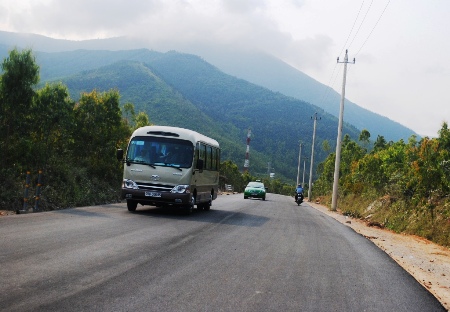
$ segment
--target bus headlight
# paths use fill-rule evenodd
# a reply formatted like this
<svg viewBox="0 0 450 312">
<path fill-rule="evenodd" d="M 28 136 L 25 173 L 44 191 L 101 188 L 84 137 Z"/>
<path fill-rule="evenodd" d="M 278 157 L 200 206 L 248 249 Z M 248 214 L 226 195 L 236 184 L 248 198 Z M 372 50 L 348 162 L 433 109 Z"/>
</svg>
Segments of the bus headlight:
<svg viewBox="0 0 450 312">
<path fill-rule="evenodd" d="M 138 185 L 132 180 L 126 179 L 124 179 L 123 182 L 123 188 L 132 189 L 139 189 Z"/>
<path fill-rule="evenodd" d="M 176 193 L 180 194 L 185 193 L 190 193 L 190 186 L 188 185 L 178 185 L 174 187 L 171 191 L 171 193 Z"/>
</svg>

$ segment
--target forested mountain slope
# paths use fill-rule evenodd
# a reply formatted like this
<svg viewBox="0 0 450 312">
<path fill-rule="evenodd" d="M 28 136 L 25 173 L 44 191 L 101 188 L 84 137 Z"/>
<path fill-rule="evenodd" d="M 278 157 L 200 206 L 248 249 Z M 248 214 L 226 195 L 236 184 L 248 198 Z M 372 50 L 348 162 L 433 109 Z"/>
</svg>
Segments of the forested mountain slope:
<svg viewBox="0 0 450 312">
<path fill-rule="evenodd" d="M 179 126 L 194 129 L 216 138 L 222 143 L 222 159 L 230 159 L 239 164 L 243 164 L 247 129 L 252 129 L 251 153 L 250 160 L 252 174 L 264 174 L 267 170 L 267 163 L 271 163 L 277 175 L 291 180 L 295 179 L 298 157 L 299 140 L 303 141 L 303 155 L 310 158 L 313 126 L 312 116 L 317 112 L 321 118 L 318 122 L 316 136 L 316 164 L 325 158 L 327 153 L 320 148 L 322 141 L 327 139 L 334 146 L 338 119 L 309 104 L 225 74 L 215 67 L 196 56 L 174 52 L 156 53 L 148 51 L 148 56 L 140 56 L 146 62 L 130 61 L 122 61 L 92 70 L 80 72 L 72 76 L 61 79 L 69 88 L 71 94 L 74 99 L 82 92 L 93 90 L 105 91 L 114 88 L 120 91 L 123 103 L 132 102 L 138 111 L 145 111 L 153 123 Z M 353 127 L 347 125 L 343 130 L 355 139 L 360 132 Z"/>
<path fill-rule="evenodd" d="M 318 106 L 334 116 L 338 116 L 339 112 L 340 95 L 330 88 L 274 57 L 266 54 L 253 51 L 241 51 L 237 48 L 217 46 L 199 46 L 190 48 L 193 54 L 199 55 L 222 71 L 226 73 L 278 92 Z M 7 50 L 15 46 L 24 48 L 31 47 L 36 51 L 47 52 L 38 54 L 38 61 L 43 65 L 49 63 L 53 66 L 42 68 L 41 75 L 43 80 L 67 76 L 83 70 L 87 70 L 110 64 L 124 59 L 129 60 L 148 61 L 148 58 L 158 57 L 161 53 L 142 49 L 147 47 L 145 43 L 126 37 L 78 41 L 60 40 L 32 34 L 13 33 L 0 31 L 0 56 L 7 56 Z M 374 141 L 379 134 L 389 141 L 407 140 L 412 134 L 416 135 L 412 130 L 386 117 L 367 110 L 346 99 L 344 118 L 345 122 L 353 125 L 359 130 L 368 129 Z"/>
<path fill-rule="evenodd" d="M 269 89 L 313 104 L 322 108 L 338 118 L 339 114 L 341 95 L 329 87 L 317 81 L 309 76 L 274 57 L 263 53 L 258 53 L 234 52 L 227 50 L 225 54 L 221 49 L 215 49 L 211 50 L 207 50 L 204 54 L 207 61 L 213 64 L 226 73 L 265 87 Z M 353 125 L 360 130 L 367 129 L 371 134 L 374 141 L 378 135 L 384 136 L 387 140 L 397 141 L 401 139 L 406 141 L 412 135 L 416 135 L 414 131 L 386 117 L 370 111 L 346 99 L 345 103 L 344 120 L 348 123 Z"/>
</svg>

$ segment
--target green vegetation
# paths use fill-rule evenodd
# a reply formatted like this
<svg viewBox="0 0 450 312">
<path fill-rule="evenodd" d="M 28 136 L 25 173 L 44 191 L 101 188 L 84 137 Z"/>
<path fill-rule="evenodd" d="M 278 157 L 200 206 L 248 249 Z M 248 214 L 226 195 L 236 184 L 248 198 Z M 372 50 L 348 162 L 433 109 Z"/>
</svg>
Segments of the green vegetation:
<svg viewBox="0 0 450 312">
<path fill-rule="evenodd" d="M 343 214 L 367 220 L 369 223 L 388 228 L 397 232 L 402 232 L 421 236 L 446 246 L 450 246 L 450 132 L 447 123 L 443 123 L 438 137 L 434 139 L 426 137 L 419 141 L 412 135 L 407 143 L 402 140 L 395 142 L 386 142 L 383 137 L 378 136 L 372 151 L 368 152 L 364 144 L 371 135 L 364 131 L 360 135 L 361 146 L 347 136 L 343 140 L 339 184 L 339 208 Z M 314 185 L 314 191 L 315 197 L 322 197 L 321 202 L 331 205 L 330 194 L 332 189 L 335 157 L 333 152 L 318 168 L 320 176 Z"/>
<path fill-rule="evenodd" d="M 316 142 L 319 147 L 323 140 L 328 140 L 334 146 L 337 126 L 337 119 L 316 106 L 227 75 L 197 56 L 173 52 L 161 53 L 143 50 L 124 52 L 76 51 L 57 54 L 40 55 L 45 71 L 45 82 L 62 81 L 76 101 L 81 93 L 93 90 L 104 92 L 113 89 L 120 91 L 121 100 L 125 103 L 133 103 L 137 111 L 145 112 L 154 124 L 184 127 L 203 133 L 218 140 L 222 148 L 222 158 L 243 165 L 246 145 L 245 141 L 248 128 L 252 130 L 250 170 L 253 175 L 262 175 L 267 172 L 267 165 L 270 161 L 279 179 L 286 183 L 294 183 L 297 172 L 297 164 L 299 139 L 304 143 L 304 155 L 310 154 L 313 124 L 311 117 L 316 111 L 322 119 L 317 123 Z M 329 153 L 316 148 L 315 166 L 326 158 Z M 359 133 L 357 129 L 349 125 L 345 125 L 343 131 L 356 139 Z M 317 170 L 313 170 L 314 178 Z"/>
<path fill-rule="evenodd" d="M 49 210 L 119 201 L 122 166 L 115 158 L 116 148 L 124 148 L 133 129 L 153 122 L 189 128 L 215 138 L 221 143 L 222 155 L 220 185 L 232 184 L 236 190 L 241 192 L 249 181 L 262 180 L 272 193 L 290 195 L 294 193 L 293 177 L 296 173 L 299 136 L 310 136 L 310 116 L 315 112 L 315 107 L 222 74 L 197 58 L 176 53 L 154 56 L 151 65 L 139 62 L 121 62 L 101 70 L 84 73 L 61 82 L 39 84 L 39 67 L 30 49 L 18 52 L 15 48 L 1 64 L 0 97 L 0 209 L 19 210 L 23 207 L 24 192 L 27 172 L 31 172 L 30 206 L 37 182 L 37 171 L 43 170 L 42 193 L 39 210 Z M 370 223 L 397 231 L 420 235 L 443 245 L 450 246 L 450 131 L 444 122 L 436 139 L 411 137 L 408 141 L 388 142 L 381 135 L 371 144 L 369 131 L 363 130 L 359 135 L 352 126 L 346 128 L 342 149 L 339 185 L 339 208 L 344 214 L 366 219 Z M 313 195 L 328 205 L 333 182 L 335 154 L 330 152 L 337 121 L 325 114 L 318 126 L 316 135 L 317 143 L 317 170 L 319 178 L 314 182 Z M 243 159 L 245 148 L 245 136 L 249 125 L 253 125 L 252 148 L 250 173 L 241 174 L 238 165 Z M 267 161 L 276 165 L 278 179 L 270 179 L 265 172 Z M 70 98 L 70 93 L 77 94 L 76 102 Z"/>
<path fill-rule="evenodd" d="M 80 88 L 80 95 L 76 102 L 70 98 L 68 88 L 61 83 L 46 84 L 40 89 L 35 88 L 39 81 L 39 69 L 31 50 L 18 51 L 14 49 L 2 64 L 2 74 L 0 78 L 0 156 L 4 164 L 0 169 L 0 209 L 20 211 L 24 206 L 24 199 L 28 204 L 28 209 L 34 206 L 35 189 L 38 182 L 38 171 L 43 171 L 41 195 L 38 210 L 49 210 L 119 201 L 122 167 L 115 157 L 116 148 L 124 148 L 132 131 L 138 127 L 150 124 L 148 115 L 141 111 L 136 115 L 134 106 L 130 101 L 121 106 L 119 91 L 113 89 L 101 92 L 94 90 L 89 92 L 87 87 Z M 243 189 L 247 182 L 255 178 L 247 174 L 242 175 L 231 161 L 224 161 L 223 166 L 223 177 L 239 189 Z M 160 110 L 173 106 L 181 110 L 195 109 L 187 106 L 191 104 L 175 94 L 174 98 L 165 98 L 164 106 Z M 200 115 L 193 118 L 196 123 L 212 127 L 213 122 L 205 116 Z M 25 199 L 24 194 L 27 172 L 31 174 L 30 192 Z M 160 101 L 158 90 L 149 90 L 155 101 Z M 280 189 L 281 181 L 272 182 L 274 191 Z M 134 63 L 139 68 L 146 71 L 146 67 Z M 231 144 L 225 140 L 225 148 Z M 265 183 L 270 187 L 272 180 Z M 159 112 L 155 111 L 153 115 L 157 116 Z M 161 88 L 167 87 L 162 83 Z"/>
<path fill-rule="evenodd" d="M 39 80 L 39 69 L 30 49 L 20 52 L 14 49 L 2 64 L 2 73 L 0 83 L 0 156 L 3 164 L 0 170 L 0 209 L 20 210 L 23 206 L 26 175 L 28 171 L 33 178 L 30 182 L 32 191 L 37 184 L 37 172 L 42 169 L 44 177 L 39 210 L 49 210 L 75 206 L 95 204 L 116 201 L 119 197 L 119 188 L 121 177 L 121 166 L 114 158 L 116 148 L 124 146 L 132 130 L 131 125 L 123 118 L 119 103 L 119 95 L 117 91 L 83 93 L 77 103 L 70 99 L 67 88 L 61 84 L 46 84 L 42 89 L 34 90 Z M 131 118 L 134 122 L 134 113 L 131 109 Z M 30 192 L 30 198 L 36 193 Z"/>
</svg>

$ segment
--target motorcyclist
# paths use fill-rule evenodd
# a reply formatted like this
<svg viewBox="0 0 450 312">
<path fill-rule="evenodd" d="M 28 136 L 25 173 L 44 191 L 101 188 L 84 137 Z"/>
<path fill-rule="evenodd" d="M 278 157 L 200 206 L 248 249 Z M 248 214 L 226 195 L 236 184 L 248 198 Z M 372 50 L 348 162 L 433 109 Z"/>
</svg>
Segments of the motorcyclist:
<svg viewBox="0 0 450 312">
<path fill-rule="evenodd" d="M 299 184 L 296 188 L 295 201 L 296 203 L 298 199 L 298 195 L 299 197 L 300 195 L 302 202 L 304 197 L 303 193 L 303 189 L 301 184 Z"/>
</svg>

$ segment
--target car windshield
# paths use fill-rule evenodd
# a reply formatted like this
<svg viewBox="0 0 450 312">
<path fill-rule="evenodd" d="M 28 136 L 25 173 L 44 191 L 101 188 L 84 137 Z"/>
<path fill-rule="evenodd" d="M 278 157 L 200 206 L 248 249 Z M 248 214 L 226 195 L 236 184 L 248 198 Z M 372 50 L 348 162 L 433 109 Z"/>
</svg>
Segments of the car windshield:
<svg viewBox="0 0 450 312">
<path fill-rule="evenodd" d="M 140 137 L 134 137 L 131 141 L 128 147 L 126 160 L 129 162 L 146 164 L 154 166 L 168 166 L 180 168 L 190 168 L 192 165 L 194 153 L 194 149 L 193 144 L 189 141 L 171 138 L 165 138 L 149 136 L 142 136 Z"/>
<path fill-rule="evenodd" d="M 260 182 L 249 182 L 247 186 L 247 187 L 260 188 L 264 188 L 264 184 Z"/>
</svg>

